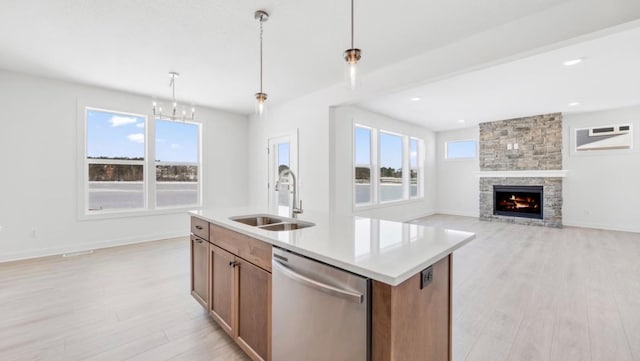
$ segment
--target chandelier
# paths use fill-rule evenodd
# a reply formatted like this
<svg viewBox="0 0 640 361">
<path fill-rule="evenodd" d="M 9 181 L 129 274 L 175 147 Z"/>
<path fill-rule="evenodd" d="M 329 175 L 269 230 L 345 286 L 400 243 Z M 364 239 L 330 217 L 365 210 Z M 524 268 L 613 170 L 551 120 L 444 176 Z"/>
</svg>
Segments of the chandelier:
<svg viewBox="0 0 640 361">
<path fill-rule="evenodd" d="M 192 105 L 189 113 L 187 107 L 179 105 L 177 101 L 175 95 L 175 86 L 176 80 L 179 76 L 179 73 L 175 72 L 169 72 L 169 86 L 172 90 L 172 104 L 171 111 L 167 113 L 163 113 L 163 109 L 161 104 L 154 100 L 152 104 L 153 106 L 153 113 L 154 117 L 162 119 L 167 119 L 175 121 L 177 120 L 186 121 L 194 121 L 195 109 Z"/>
</svg>

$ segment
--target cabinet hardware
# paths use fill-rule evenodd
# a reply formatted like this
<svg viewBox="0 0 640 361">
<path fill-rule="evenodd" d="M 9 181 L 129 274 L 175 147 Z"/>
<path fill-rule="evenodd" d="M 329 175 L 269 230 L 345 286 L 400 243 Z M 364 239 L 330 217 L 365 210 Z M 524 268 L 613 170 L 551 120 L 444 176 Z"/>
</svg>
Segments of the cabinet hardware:
<svg viewBox="0 0 640 361">
<path fill-rule="evenodd" d="M 196 243 L 200 243 L 200 245 L 203 241 L 203 240 L 196 238 L 194 238 L 194 240 Z"/>
<path fill-rule="evenodd" d="M 239 262 L 235 261 L 231 261 L 230 263 L 229 261 L 229 267 L 230 265 L 233 269 L 234 268 L 239 265 Z"/>
<path fill-rule="evenodd" d="M 195 228 L 199 230 L 203 230 L 203 227 L 198 225 L 196 225 Z"/>
</svg>

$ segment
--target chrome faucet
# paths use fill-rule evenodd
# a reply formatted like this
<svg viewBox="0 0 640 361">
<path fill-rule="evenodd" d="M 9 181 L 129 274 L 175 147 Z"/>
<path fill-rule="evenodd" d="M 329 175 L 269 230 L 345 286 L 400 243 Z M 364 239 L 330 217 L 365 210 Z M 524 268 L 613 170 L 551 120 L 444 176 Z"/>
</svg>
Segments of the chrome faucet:
<svg viewBox="0 0 640 361">
<path fill-rule="evenodd" d="M 298 190 L 296 176 L 289 168 L 282 170 L 279 174 L 278 179 L 276 183 L 275 190 L 280 192 L 280 186 L 284 178 L 284 177 L 291 176 L 292 180 L 292 185 L 293 189 L 291 193 L 293 194 L 293 198 L 292 205 L 290 208 L 290 218 L 297 218 L 297 215 L 303 213 L 302 205 L 302 201 L 298 199 Z"/>
</svg>

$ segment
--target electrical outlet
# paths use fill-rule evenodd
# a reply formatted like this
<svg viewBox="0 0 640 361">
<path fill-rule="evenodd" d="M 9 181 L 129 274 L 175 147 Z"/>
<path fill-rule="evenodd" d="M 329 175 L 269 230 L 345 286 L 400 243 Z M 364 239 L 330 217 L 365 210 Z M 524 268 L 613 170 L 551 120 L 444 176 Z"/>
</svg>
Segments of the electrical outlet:
<svg viewBox="0 0 640 361">
<path fill-rule="evenodd" d="M 433 278 L 433 266 L 431 266 L 426 269 L 422 271 L 421 272 L 421 280 L 420 289 L 422 289 L 432 282 Z"/>
<path fill-rule="evenodd" d="M 518 150 L 518 143 L 514 143 L 513 148 L 514 150 Z"/>
<path fill-rule="evenodd" d="M 512 150 L 513 146 L 510 142 L 508 145 L 507 143 L 507 150 Z"/>
</svg>

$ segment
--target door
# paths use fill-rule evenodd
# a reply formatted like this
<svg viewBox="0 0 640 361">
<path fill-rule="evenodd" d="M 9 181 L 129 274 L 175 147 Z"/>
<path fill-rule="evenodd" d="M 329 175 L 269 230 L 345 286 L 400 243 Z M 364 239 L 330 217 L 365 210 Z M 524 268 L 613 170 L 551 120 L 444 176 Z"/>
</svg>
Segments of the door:
<svg viewBox="0 0 640 361">
<path fill-rule="evenodd" d="M 288 168 L 298 177 L 298 187 L 300 183 L 298 171 L 298 132 L 297 130 L 287 135 L 268 139 L 269 172 L 268 177 L 268 206 L 271 213 L 277 214 L 283 216 L 289 216 L 292 199 L 291 189 L 286 181 L 276 190 L 276 184 L 281 171 Z"/>
<path fill-rule="evenodd" d="M 191 294 L 196 300 L 206 308 L 208 308 L 209 300 L 209 243 L 206 241 L 194 235 L 191 235 Z"/>
<path fill-rule="evenodd" d="M 234 275 L 236 264 L 236 259 L 234 255 L 214 245 L 210 245 L 211 275 L 211 291 L 210 314 L 230 336 L 233 336 L 234 307 L 235 293 L 236 288 L 234 284 L 235 279 Z"/>
<path fill-rule="evenodd" d="M 244 260 L 240 260 L 238 268 L 238 298 L 237 302 L 238 312 L 237 335 L 239 343 L 244 350 L 255 360 L 271 360 L 271 330 L 270 326 L 271 310 L 271 274 L 260 268 Z"/>
</svg>

